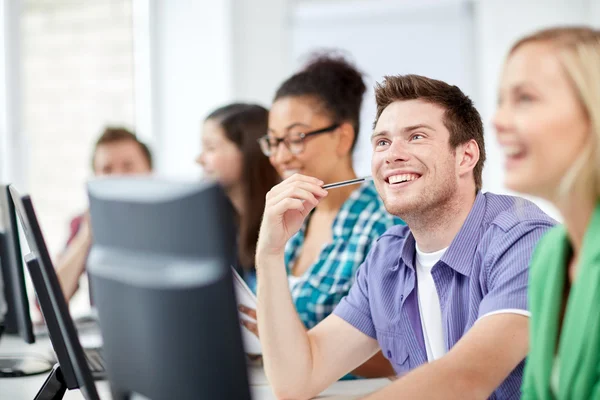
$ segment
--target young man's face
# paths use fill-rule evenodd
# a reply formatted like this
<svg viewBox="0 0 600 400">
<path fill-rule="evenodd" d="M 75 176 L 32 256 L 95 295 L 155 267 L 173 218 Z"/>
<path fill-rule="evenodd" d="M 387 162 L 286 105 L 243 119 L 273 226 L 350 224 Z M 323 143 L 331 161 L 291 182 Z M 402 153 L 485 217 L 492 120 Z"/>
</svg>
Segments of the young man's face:
<svg viewBox="0 0 600 400">
<path fill-rule="evenodd" d="M 139 144 L 132 140 L 121 140 L 115 142 L 102 144 L 97 147 L 94 158 L 94 174 L 97 176 L 120 175 L 128 175 L 149 174 L 151 170 L 149 163 Z"/>
<path fill-rule="evenodd" d="M 372 175 L 378 191 L 389 213 L 402 217 L 417 215 L 447 202 L 456 193 L 458 186 L 458 178 L 455 151 L 449 146 L 449 132 L 443 123 L 444 109 L 439 106 L 419 100 L 396 101 L 386 107 L 378 120 L 371 139 L 373 151 L 372 164 Z"/>
</svg>

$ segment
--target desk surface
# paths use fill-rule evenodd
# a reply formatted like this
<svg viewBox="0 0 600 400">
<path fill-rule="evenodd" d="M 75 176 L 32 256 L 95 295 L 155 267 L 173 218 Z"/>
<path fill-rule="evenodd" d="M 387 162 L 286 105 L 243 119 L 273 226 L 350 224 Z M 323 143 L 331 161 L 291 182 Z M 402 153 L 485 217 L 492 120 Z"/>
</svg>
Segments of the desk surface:
<svg viewBox="0 0 600 400">
<path fill-rule="evenodd" d="M 321 394 L 318 398 L 339 399 L 353 399 L 372 392 L 385 386 L 391 382 L 387 379 L 365 379 L 367 380 L 343 381 L 337 382 Z M 0 378 L 0 395 L 2 399 L 26 400 L 33 399 L 48 374 L 44 374 L 17 378 Z M 27 345 L 18 338 L 5 335 L 0 339 L 0 354 L 36 354 L 46 356 L 53 354 L 48 338 L 36 338 L 36 343 L 32 345 Z M 250 367 L 249 376 L 253 400 L 268 400 L 275 399 L 262 369 L 257 367 Z M 111 397 L 108 381 L 95 381 L 101 399 L 110 399 Z M 66 392 L 64 399 L 83 399 L 83 395 L 77 390 Z"/>
</svg>

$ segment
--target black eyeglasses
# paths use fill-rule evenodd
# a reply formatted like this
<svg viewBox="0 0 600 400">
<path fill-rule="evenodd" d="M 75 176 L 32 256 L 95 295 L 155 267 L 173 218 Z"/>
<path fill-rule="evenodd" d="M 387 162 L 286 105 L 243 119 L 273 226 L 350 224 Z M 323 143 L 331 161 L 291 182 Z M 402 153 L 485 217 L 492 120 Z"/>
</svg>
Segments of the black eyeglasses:
<svg viewBox="0 0 600 400">
<path fill-rule="evenodd" d="M 258 139 L 262 152 L 268 157 L 274 155 L 278 150 L 280 143 L 284 143 L 286 147 L 292 154 L 297 155 L 303 152 L 305 147 L 304 141 L 307 137 L 329 132 L 331 132 L 338 128 L 341 124 L 337 123 L 318 130 L 303 133 L 299 133 L 284 137 L 285 138 L 279 138 L 266 135 Z"/>
</svg>

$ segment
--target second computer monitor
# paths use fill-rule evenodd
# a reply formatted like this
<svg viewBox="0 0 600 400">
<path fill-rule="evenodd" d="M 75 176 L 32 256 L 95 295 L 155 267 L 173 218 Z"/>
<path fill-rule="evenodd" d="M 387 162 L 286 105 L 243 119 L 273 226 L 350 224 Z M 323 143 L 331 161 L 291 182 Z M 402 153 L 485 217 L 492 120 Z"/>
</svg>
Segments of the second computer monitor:
<svg viewBox="0 0 600 400">
<path fill-rule="evenodd" d="M 222 189 L 213 183 L 182 183 L 149 178 L 109 178 L 90 182 L 88 186 L 91 220 L 94 241 L 88 264 L 93 299 L 98 311 L 104 343 L 104 354 L 114 400 L 120 400 L 136 392 L 151 399 L 250 399 L 248 379 L 230 267 L 235 257 L 236 240 L 232 207 Z"/>
<path fill-rule="evenodd" d="M 25 276 L 17 223 L 14 206 L 8 187 L 0 184 L 0 270 L 2 274 L 3 293 L 6 306 L 4 321 L 5 333 L 19 334 L 26 343 L 33 343 L 35 339 L 33 332 L 25 280 Z"/>
<path fill-rule="evenodd" d="M 79 388 L 87 400 L 95 400 L 99 398 L 97 392 L 72 320 L 70 316 L 68 306 L 63 294 L 39 224 L 31 198 L 27 195 L 22 195 L 12 185 L 9 191 L 31 252 L 25 257 L 35 286 L 42 310 L 48 326 L 48 331 L 60 368 L 59 373 L 54 369 L 38 395 L 40 399 L 53 398 L 62 398 L 63 388 L 74 389 Z M 48 395 L 56 388 L 60 389 L 56 396 Z"/>
</svg>

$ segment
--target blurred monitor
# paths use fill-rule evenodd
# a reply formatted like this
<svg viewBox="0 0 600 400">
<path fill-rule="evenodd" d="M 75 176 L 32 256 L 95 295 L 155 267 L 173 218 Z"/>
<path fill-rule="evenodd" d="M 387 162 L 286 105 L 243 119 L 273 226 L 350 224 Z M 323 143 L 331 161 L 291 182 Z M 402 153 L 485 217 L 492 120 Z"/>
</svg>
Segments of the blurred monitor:
<svg viewBox="0 0 600 400">
<path fill-rule="evenodd" d="M 0 268 L 1 272 L 0 279 L 0 321 L 5 334 L 19 335 L 26 343 L 30 344 L 35 342 L 26 287 L 24 268 L 14 204 L 10 195 L 8 186 L 0 184 Z M 16 357 L 0 354 L 0 376 L 6 377 L 11 376 L 21 376 L 41 373 L 50 370 L 53 364 L 41 357 L 29 356 Z"/>
<path fill-rule="evenodd" d="M 54 367 L 37 395 L 36 399 L 50 399 L 57 400 L 61 399 L 67 389 L 80 389 L 87 400 L 99 400 L 92 374 L 93 363 L 85 354 L 77 336 L 77 332 L 69 311 L 68 306 L 63 294 L 40 228 L 31 199 L 28 195 L 22 196 L 14 187 L 10 185 L 10 193 L 29 246 L 30 252 L 25 259 L 36 293 L 38 300 L 58 362 Z"/>
<path fill-rule="evenodd" d="M 0 184 L 0 264 L 4 289 L 4 296 L 6 307 L 3 323 L 5 333 L 14 334 L 19 334 L 26 343 L 34 343 L 35 339 L 31 319 L 24 272 L 19 235 L 14 206 L 7 186 Z"/>
<path fill-rule="evenodd" d="M 125 399 L 132 395 L 141 395 L 150 399 L 250 399 L 246 365 L 230 267 L 236 257 L 236 238 L 233 209 L 222 188 L 213 183 L 183 183 L 150 178 L 123 178 L 100 178 L 88 183 L 92 231 L 94 240 L 88 263 L 88 272 L 95 304 L 98 311 L 110 384 L 114 400 Z"/>
</svg>

